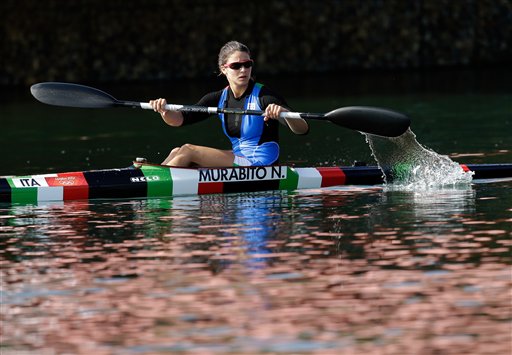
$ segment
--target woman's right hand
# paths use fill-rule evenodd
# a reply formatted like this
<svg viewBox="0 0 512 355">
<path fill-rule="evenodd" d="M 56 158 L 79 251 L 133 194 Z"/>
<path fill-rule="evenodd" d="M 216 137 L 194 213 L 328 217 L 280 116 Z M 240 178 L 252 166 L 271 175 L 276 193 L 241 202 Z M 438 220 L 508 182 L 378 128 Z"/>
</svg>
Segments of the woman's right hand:
<svg viewBox="0 0 512 355">
<path fill-rule="evenodd" d="M 150 100 L 150 102 L 149 102 L 154 111 L 159 113 L 162 115 L 164 115 L 167 110 L 166 111 L 165 107 L 167 104 L 167 102 L 165 98 L 159 98 L 155 100 Z"/>
<path fill-rule="evenodd" d="M 162 119 L 169 125 L 175 127 L 182 126 L 184 118 L 181 112 L 177 111 L 168 110 L 164 107 L 168 104 L 165 98 L 159 98 L 154 100 L 150 100 L 149 103 L 154 111 L 160 113 Z"/>
</svg>

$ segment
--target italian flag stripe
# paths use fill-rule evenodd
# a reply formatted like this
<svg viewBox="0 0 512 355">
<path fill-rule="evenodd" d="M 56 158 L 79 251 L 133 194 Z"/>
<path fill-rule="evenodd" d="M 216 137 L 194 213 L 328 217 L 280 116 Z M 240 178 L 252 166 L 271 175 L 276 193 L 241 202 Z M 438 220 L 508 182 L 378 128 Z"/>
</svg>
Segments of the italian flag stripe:
<svg viewBox="0 0 512 355">
<path fill-rule="evenodd" d="M 172 196 L 173 192 L 173 181 L 171 176 L 171 172 L 170 168 L 166 168 L 156 167 L 148 165 L 143 165 L 141 168 L 146 179 L 147 185 L 147 197 L 153 197 Z"/>
<path fill-rule="evenodd" d="M 322 180 L 322 176 L 319 171 L 315 168 L 295 168 L 299 176 L 297 188 L 300 189 L 318 188 L 321 187 Z"/>
<path fill-rule="evenodd" d="M 181 195 L 193 195 L 198 194 L 199 176 L 199 171 L 196 169 L 186 169 L 174 168 L 171 170 L 172 182 L 172 196 Z"/>
<path fill-rule="evenodd" d="M 37 201 L 61 201 L 63 200 L 64 192 L 64 188 L 61 186 L 52 187 L 48 186 L 49 187 L 39 187 L 37 190 Z"/>
<path fill-rule="evenodd" d="M 36 203 L 37 201 L 37 188 L 27 188 L 23 189 L 17 189 L 12 191 L 11 200 L 12 203 Z"/>
<path fill-rule="evenodd" d="M 287 170 L 286 179 L 281 179 L 279 185 L 279 189 L 281 190 L 285 190 L 292 191 L 297 189 L 299 178 L 299 176 L 295 169 L 288 167 L 287 166 Z"/>
<path fill-rule="evenodd" d="M 346 181 L 346 177 L 344 172 L 338 167 L 325 167 L 323 168 L 317 168 L 322 177 L 321 187 L 335 186 L 340 185 L 344 185 Z"/>
<path fill-rule="evenodd" d="M 206 182 L 204 183 L 199 183 L 198 190 L 198 194 L 211 194 L 220 193 L 224 192 L 224 183 L 222 182 Z"/>
</svg>

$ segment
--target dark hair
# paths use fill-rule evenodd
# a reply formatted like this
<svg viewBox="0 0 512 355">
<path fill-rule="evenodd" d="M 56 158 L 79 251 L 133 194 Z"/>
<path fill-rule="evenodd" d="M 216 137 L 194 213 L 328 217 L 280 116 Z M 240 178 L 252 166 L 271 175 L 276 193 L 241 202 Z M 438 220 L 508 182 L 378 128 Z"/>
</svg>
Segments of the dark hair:
<svg viewBox="0 0 512 355">
<path fill-rule="evenodd" d="M 219 72 L 221 75 L 222 71 L 222 65 L 226 64 L 228 57 L 235 52 L 239 51 L 240 52 L 246 52 L 250 57 L 250 52 L 248 47 L 245 45 L 237 41 L 229 41 L 221 48 L 218 57 L 218 62 Z"/>
</svg>

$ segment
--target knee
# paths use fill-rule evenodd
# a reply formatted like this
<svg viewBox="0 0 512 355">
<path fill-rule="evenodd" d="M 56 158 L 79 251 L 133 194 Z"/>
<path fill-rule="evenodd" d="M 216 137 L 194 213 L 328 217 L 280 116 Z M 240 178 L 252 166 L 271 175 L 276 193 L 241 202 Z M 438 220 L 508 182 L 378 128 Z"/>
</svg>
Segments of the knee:
<svg viewBox="0 0 512 355">
<path fill-rule="evenodd" d="M 176 152 L 176 156 L 188 157 L 189 158 L 195 157 L 196 154 L 195 154 L 197 150 L 195 145 L 187 143 L 178 148 L 177 147 L 178 151 Z"/>
<path fill-rule="evenodd" d="M 170 153 L 170 155 L 175 155 L 179 152 L 181 147 L 177 147 L 173 149 L 172 149 Z"/>
<path fill-rule="evenodd" d="M 186 144 L 183 145 L 179 147 L 177 147 L 171 150 L 170 154 L 172 155 L 181 154 L 188 154 L 194 151 L 195 151 L 195 145 L 186 143 Z"/>
<path fill-rule="evenodd" d="M 187 143 L 178 148 L 181 154 L 182 153 L 190 153 L 194 151 L 194 147 L 196 147 L 192 144 Z"/>
<path fill-rule="evenodd" d="M 180 147 L 175 147 L 177 148 L 172 149 L 169 153 L 166 159 L 166 160 L 170 160 L 171 159 L 179 153 L 180 149 Z"/>
<path fill-rule="evenodd" d="M 181 158 L 179 159 L 187 158 L 187 159 L 193 156 L 195 151 L 194 147 L 196 147 L 194 145 L 190 144 L 185 144 L 183 145 L 175 148 L 170 152 L 169 157 L 170 159 Z"/>
</svg>

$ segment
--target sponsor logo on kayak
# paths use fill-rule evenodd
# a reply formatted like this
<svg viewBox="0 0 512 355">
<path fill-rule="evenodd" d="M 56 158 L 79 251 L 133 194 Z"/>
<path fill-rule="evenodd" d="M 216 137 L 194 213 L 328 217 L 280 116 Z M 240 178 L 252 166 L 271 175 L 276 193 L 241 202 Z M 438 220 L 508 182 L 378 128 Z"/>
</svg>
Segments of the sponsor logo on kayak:
<svg viewBox="0 0 512 355">
<path fill-rule="evenodd" d="M 140 182 L 150 182 L 159 181 L 161 177 L 157 176 L 141 176 L 139 177 L 131 177 L 131 182 L 139 183 Z"/>
<path fill-rule="evenodd" d="M 46 177 L 46 180 L 49 186 L 87 186 L 87 182 L 85 178 L 82 173 L 65 173 L 61 174 L 58 174 L 58 176 Z"/>
<path fill-rule="evenodd" d="M 276 180 L 285 179 L 287 171 L 286 167 L 278 166 L 273 167 L 238 167 L 230 168 L 208 169 L 199 169 L 199 182 L 222 182 L 245 181 L 272 180 Z"/>
<path fill-rule="evenodd" d="M 52 181 L 53 183 L 49 184 L 52 186 L 71 186 L 76 184 L 77 180 L 75 177 L 56 177 L 58 178 L 53 178 Z"/>
</svg>

